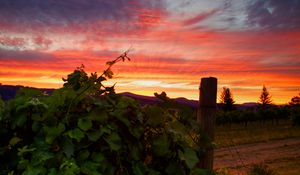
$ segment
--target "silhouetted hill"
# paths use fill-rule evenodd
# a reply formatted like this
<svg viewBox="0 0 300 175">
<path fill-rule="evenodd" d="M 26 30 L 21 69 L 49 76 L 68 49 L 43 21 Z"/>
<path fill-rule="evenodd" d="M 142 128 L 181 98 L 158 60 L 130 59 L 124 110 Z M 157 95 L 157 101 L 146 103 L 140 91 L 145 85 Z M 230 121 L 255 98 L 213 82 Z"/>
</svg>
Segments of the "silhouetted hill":
<svg viewBox="0 0 300 175">
<path fill-rule="evenodd" d="M 123 92 L 125 93 L 119 93 L 124 96 L 130 97 L 138 101 L 143 105 L 150 104 L 158 104 L 163 102 L 162 100 L 154 96 L 149 96 L 139 95 L 128 92 Z M 173 99 L 170 99 L 175 101 L 175 102 L 190 106 L 191 107 L 194 109 L 196 109 L 198 106 L 198 101 L 194 100 L 190 100 L 182 97 Z"/>
<path fill-rule="evenodd" d="M 259 107 L 259 104 L 255 102 L 247 102 L 249 103 L 244 103 L 240 106 L 242 106 L 242 109 L 254 109 Z"/>
<path fill-rule="evenodd" d="M 121 95 L 129 97 L 130 97 L 138 101 L 143 105 L 150 104 L 158 104 L 163 102 L 162 100 L 154 96 L 149 96 L 139 95 L 128 92 L 124 92 L 119 94 Z M 0 95 L 4 101 L 14 98 L 16 94 L 19 89 L 25 87 L 25 86 L 2 85 L 1 85 L 0 86 Z M 200 103 L 196 100 L 190 100 L 183 97 L 178 98 L 173 99 L 171 99 L 178 103 L 190 106 L 194 109 L 197 109 Z M 254 109 L 258 107 L 258 104 L 253 102 L 248 102 L 250 103 L 238 104 L 237 103 L 236 108 L 239 110 Z M 52 94 L 52 92 L 56 89 L 40 88 L 35 88 L 33 89 L 38 89 L 44 91 L 48 94 Z M 220 106 L 218 103 L 218 107 L 220 110 Z"/>
<path fill-rule="evenodd" d="M 163 101 L 159 99 L 153 96 L 154 97 L 149 96 L 139 95 L 128 92 L 124 92 L 119 94 L 125 96 L 130 97 L 140 102 L 142 106 L 143 105 L 150 104 L 155 104 L 160 103 Z"/>
<path fill-rule="evenodd" d="M 196 107 L 197 109 L 199 105 L 199 101 L 195 100 L 190 100 L 183 97 L 179 97 L 181 98 L 176 98 L 175 100 L 176 102 L 190 106 L 195 109 Z"/>
<path fill-rule="evenodd" d="M 6 101 L 11 99 L 14 98 L 18 90 L 20 90 L 20 89 L 25 87 L 25 86 L 16 85 L 18 86 L 9 85 L 0 85 L 0 95 L 2 99 L 2 100 Z M 42 91 L 45 91 L 47 94 L 51 94 L 55 89 L 39 88 L 27 87 L 25 88 L 29 88 L 38 89 Z"/>
</svg>

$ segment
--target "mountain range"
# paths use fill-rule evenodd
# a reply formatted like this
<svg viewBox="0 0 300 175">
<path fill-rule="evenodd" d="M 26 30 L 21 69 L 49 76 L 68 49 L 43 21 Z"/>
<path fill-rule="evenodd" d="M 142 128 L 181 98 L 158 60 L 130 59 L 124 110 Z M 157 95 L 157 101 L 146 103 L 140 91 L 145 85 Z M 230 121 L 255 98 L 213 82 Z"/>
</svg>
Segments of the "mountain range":
<svg viewBox="0 0 300 175">
<path fill-rule="evenodd" d="M 119 93 L 121 94 L 121 95 L 133 98 L 141 103 L 141 105 L 152 104 L 157 104 L 162 103 L 162 100 L 154 96 L 148 96 L 140 95 L 128 92 Z M 19 89 L 25 87 L 20 85 L 16 86 L 10 85 L 0 85 L 0 96 L 2 100 L 7 101 L 15 97 L 16 94 Z M 183 97 L 178 97 L 180 98 L 170 99 L 174 102 L 176 102 L 182 104 L 187 105 L 194 109 L 197 109 L 199 105 L 199 101 L 197 100 L 193 100 L 187 99 Z M 258 104 L 256 103 L 250 102 L 248 103 L 240 104 L 236 105 L 237 109 L 243 109 L 254 108 L 258 106 Z M 44 88 L 33 88 L 39 90 L 44 91 L 48 94 L 50 94 L 56 89 Z"/>
</svg>

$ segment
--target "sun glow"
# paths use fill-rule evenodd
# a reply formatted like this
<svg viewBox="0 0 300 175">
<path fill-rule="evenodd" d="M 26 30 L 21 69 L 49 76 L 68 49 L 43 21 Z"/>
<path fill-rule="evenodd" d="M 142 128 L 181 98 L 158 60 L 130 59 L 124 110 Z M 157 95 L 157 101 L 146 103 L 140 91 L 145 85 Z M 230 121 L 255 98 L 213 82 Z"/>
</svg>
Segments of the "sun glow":
<svg viewBox="0 0 300 175">
<path fill-rule="evenodd" d="M 154 87 L 158 86 L 162 83 L 161 81 L 151 80 L 138 80 L 130 82 L 133 84 L 133 85 L 145 87 Z"/>
</svg>

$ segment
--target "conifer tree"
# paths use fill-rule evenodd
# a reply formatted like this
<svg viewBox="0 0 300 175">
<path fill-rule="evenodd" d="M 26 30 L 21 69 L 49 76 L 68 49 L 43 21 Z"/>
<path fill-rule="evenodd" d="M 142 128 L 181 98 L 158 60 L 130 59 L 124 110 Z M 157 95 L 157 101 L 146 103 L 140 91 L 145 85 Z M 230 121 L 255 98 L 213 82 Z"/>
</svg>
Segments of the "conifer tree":
<svg viewBox="0 0 300 175">
<path fill-rule="evenodd" d="M 220 102 L 222 105 L 224 111 L 229 111 L 234 109 L 234 105 L 235 101 L 234 102 L 232 94 L 229 88 L 225 87 L 223 87 L 223 90 L 220 97 Z"/>
<path fill-rule="evenodd" d="M 263 109 L 267 107 L 267 106 L 272 104 L 272 101 L 271 96 L 266 87 L 265 86 L 264 84 L 260 97 L 259 98 L 259 103 Z"/>
</svg>

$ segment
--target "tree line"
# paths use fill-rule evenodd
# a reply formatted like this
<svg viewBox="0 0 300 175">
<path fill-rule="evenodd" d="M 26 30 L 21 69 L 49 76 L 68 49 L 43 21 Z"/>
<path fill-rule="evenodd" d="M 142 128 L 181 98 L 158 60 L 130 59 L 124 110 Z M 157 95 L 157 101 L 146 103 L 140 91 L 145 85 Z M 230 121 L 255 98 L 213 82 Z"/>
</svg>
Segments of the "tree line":
<svg viewBox="0 0 300 175">
<path fill-rule="evenodd" d="M 296 125 L 300 125 L 300 95 L 292 97 L 290 102 L 286 105 L 279 106 L 273 104 L 272 96 L 270 94 L 265 85 L 264 85 L 262 89 L 261 93 L 258 99 L 258 105 L 248 109 L 241 110 L 237 110 L 235 103 L 231 90 L 227 87 L 223 87 L 223 90 L 220 96 L 220 107 L 217 113 L 216 117 L 216 121 L 218 125 L 237 123 L 244 123 L 245 126 L 247 126 L 249 122 L 259 122 L 264 123 L 267 121 L 271 121 L 276 124 L 281 120 L 290 120 Z"/>
</svg>

